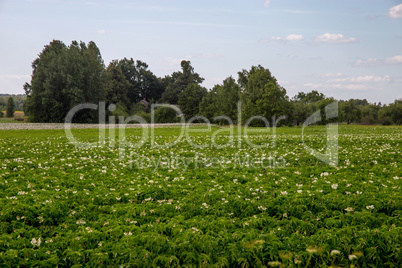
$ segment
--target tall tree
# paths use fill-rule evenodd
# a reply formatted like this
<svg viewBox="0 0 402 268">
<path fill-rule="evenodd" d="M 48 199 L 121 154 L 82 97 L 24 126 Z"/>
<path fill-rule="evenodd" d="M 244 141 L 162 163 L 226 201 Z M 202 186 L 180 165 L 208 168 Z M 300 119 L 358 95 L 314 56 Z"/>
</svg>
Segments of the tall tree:
<svg viewBox="0 0 402 268">
<path fill-rule="evenodd" d="M 275 77 L 271 75 L 271 71 L 260 66 L 253 66 L 249 71 L 243 70 L 237 74 L 239 74 L 238 82 L 241 88 L 242 114 L 244 123 L 253 116 L 261 116 L 266 118 L 270 122 L 273 116 L 279 117 L 280 116 L 291 116 L 291 106 L 285 89 L 279 85 Z M 257 125 L 262 126 L 265 124 L 261 121 L 253 121 L 252 125 Z"/>
<path fill-rule="evenodd" d="M 331 99 L 327 99 L 324 94 L 314 90 L 308 93 L 300 92 L 292 98 L 293 114 L 293 119 L 297 125 L 303 122 L 318 109 L 325 103 L 329 101 L 334 101 Z M 325 121 L 320 122 L 325 124 Z"/>
<path fill-rule="evenodd" d="M 229 77 L 223 81 L 223 85 L 220 86 L 217 91 L 217 106 L 219 107 L 218 112 L 216 115 L 217 116 L 221 115 L 230 117 L 235 123 L 237 120 L 237 109 L 238 109 L 237 105 L 240 98 L 240 87 L 232 77 Z"/>
<path fill-rule="evenodd" d="M 61 76 L 60 64 L 56 62 L 61 59 L 62 54 L 66 49 L 65 44 L 57 40 L 53 40 L 50 44 L 45 46 L 45 47 L 39 56 L 32 64 L 33 71 L 31 85 L 26 83 L 24 87 L 27 95 L 27 99 L 26 104 L 27 110 L 30 115 L 30 119 L 34 122 L 56 122 L 61 121 L 61 118 L 55 118 L 54 113 L 56 106 L 60 101 L 55 95 L 58 91 L 64 87 L 60 82 Z"/>
<path fill-rule="evenodd" d="M 14 116 L 15 109 L 14 102 L 13 98 L 9 96 L 7 104 L 7 108 L 6 112 L 7 116 L 8 117 L 10 118 Z"/>
<path fill-rule="evenodd" d="M 158 78 L 148 69 L 148 65 L 146 63 L 139 60 L 135 61 L 131 58 L 129 59 L 125 58 L 119 61 L 119 65 L 124 75 L 129 82 L 130 86 L 128 93 L 129 100 L 133 104 L 137 103 L 143 99 L 150 101 L 154 100 L 154 101 L 158 100 L 161 96 L 164 88 Z"/>
<path fill-rule="evenodd" d="M 200 77 L 198 73 L 195 73 L 190 61 L 182 60 L 181 65 L 182 71 L 173 73 L 171 77 L 165 79 L 169 82 L 162 96 L 160 101 L 165 103 L 176 104 L 178 103 L 178 98 L 180 93 L 184 91 L 188 85 L 192 83 L 197 84 L 201 84 L 204 80 L 204 78 Z"/>
<path fill-rule="evenodd" d="M 212 120 L 213 117 L 220 116 L 228 116 L 233 122 L 237 122 L 237 104 L 239 100 L 240 96 L 240 87 L 232 77 L 228 77 L 228 78 L 224 80 L 222 85 L 217 85 L 210 91 L 209 91 L 200 104 L 200 114 L 207 117 L 208 119 Z M 220 123 L 227 123 L 224 119 Z"/>
<path fill-rule="evenodd" d="M 341 120 L 347 122 L 347 124 L 349 124 L 355 122 L 355 123 L 359 122 L 359 121 L 361 117 L 361 111 L 355 103 L 356 102 L 352 99 L 348 100 L 350 101 L 344 101 L 340 103 L 340 110 Z"/>
<path fill-rule="evenodd" d="M 179 94 L 178 103 L 182 112 L 183 112 L 187 120 L 199 114 L 199 107 L 202 100 L 205 95 L 207 95 L 207 90 L 199 85 L 194 83 L 191 83 L 186 87 L 184 91 L 183 91 Z"/>
<path fill-rule="evenodd" d="M 217 95 L 218 89 L 222 86 L 218 85 L 215 85 L 213 89 L 207 92 L 207 94 L 205 95 L 200 103 L 199 108 L 199 114 L 211 120 L 218 114 L 219 108 L 217 100 Z"/>
<path fill-rule="evenodd" d="M 129 109 L 130 101 L 128 97 L 128 93 L 131 85 L 124 75 L 119 64 L 116 59 L 109 64 L 107 68 L 107 72 L 108 82 L 106 88 L 106 99 L 108 104 L 116 104 L 120 111 L 124 111 L 122 115 L 127 115 Z"/>
<path fill-rule="evenodd" d="M 325 99 L 325 95 L 322 93 L 317 92 L 319 91 L 313 90 L 312 91 L 307 93 L 301 92 L 298 93 L 293 99 L 294 101 L 299 102 L 306 104 L 314 103 L 322 100 Z"/>
<path fill-rule="evenodd" d="M 370 104 L 363 106 L 361 109 L 361 114 L 362 118 L 361 119 L 361 123 L 366 124 L 374 124 L 378 122 L 378 117 L 379 111 L 381 107 L 379 105 L 375 104 Z"/>
<path fill-rule="evenodd" d="M 78 104 L 87 102 L 96 103 L 104 99 L 104 65 L 99 50 L 92 41 L 87 47 L 83 42 L 79 43 L 74 40 L 68 48 L 63 42 L 54 39 L 50 44 L 45 47 L 38 57 L 32 64 L 33 71 L 31 83 L 25 83 L 24 88 L 27 95 L 26 108 L 31 120 L 35 122 L 63 122 L 68 111 L 73 107 Z M 96 111 L 86 111 L 76 115 L 74 120 L 78 122 L 93 122 L 97 120 Z"/>
<path fill-rule="evenodd" d="M 402 99 L 398 99 L 400 100 L 396 100 L 392 103 L 386 106 L 382 107 L 379 113 L 380 122 L 385 125 L 395 123 L 393 124 L 401 125 L 402 123 Z"/>
</svg>

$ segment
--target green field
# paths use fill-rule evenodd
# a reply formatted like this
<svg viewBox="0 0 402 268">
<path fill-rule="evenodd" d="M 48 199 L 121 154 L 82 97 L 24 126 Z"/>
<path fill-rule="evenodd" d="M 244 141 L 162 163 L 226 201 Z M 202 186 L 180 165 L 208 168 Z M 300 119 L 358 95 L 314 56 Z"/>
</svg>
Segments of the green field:
<svg viewBox="0 0 402 268">
<path fill-rule="evenodd" d="M 278 128 L 275 135 L 264 129 L 250 129 L 248 134 L 234 129 L 233 142 L 229 136 L 230 128 L 190 128 L 191 133 L 169 148 L 161 145 L 174 141 L 180 134 L 181 127 L 155 128 L 153 145 L 149 132 L 144 144 L 137 146 L 142 134 L 142 129 L 127 129 L 125 151 L 117 129 L 115 135 L 107 135 L 105 142 L 95 147 L 79 148 L 68 142 L 63 130 L 0 130 L 0 267 L 56 267 L 86 266 L 135 267 L 271 267 L 402 267 L 402 221 L 401 168 L 402 128 L 375 126 L 339 126 L 339 166 L 327 165 L 309 154 L 303 146 L 300 128 Z M 305 134 L 305 144 L 324 153 L 326 127 L 309 127 Z M 95 142 L 99 136 L 96 129 L 72 130 L 77 140 L 84 142 Z M 217 144 L 211 145 L 211 134 Z"/>
</svg>

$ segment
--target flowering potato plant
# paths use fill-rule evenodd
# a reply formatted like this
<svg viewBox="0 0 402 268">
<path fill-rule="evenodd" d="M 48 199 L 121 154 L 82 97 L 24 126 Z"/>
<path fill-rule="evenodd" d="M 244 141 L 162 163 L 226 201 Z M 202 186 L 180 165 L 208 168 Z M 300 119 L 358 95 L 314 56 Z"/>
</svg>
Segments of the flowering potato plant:
<svg viewBox="0 0 402 268">
<path fill-rule="evenodd" d="M 81 266 L 164 267 L 192 266 L 249 267 L 259 266 L 286 267 L 365 267 L 370 266 L 402 267 L 402 242 L 401 148 L 402 132 L 400 127 L 339 126 L 338 146 L 339 154 L 339 165 L 328 165 L 305 151 L 305 144 L 319 152 L 325 149 L 325 127 L 312 126 L 301 141 L 301 128 L 277 128 L 274 144 L 259 147 L 254 144 L 266 144 L 272 141 L 274 135 L 262 129 L 250 129 L 247 133 L 235 131 L 235 138 L 231 141 L 229 129 L 193 127 L 190 135 L 181 139 L 172 146 L 153 146 L 170 142 L 180 135 L 180 127 L 156 128 L 152 143 L 149 139 L 140 147 L 132 146 L 142 138 L 143 129 L 125 129 L 124 152 L 122 156 L 118 128 L 114 133 L 106 131 L 105 144 L 91 147 L 77 147 L 70 143 L 62 130 L 0 130 L 0 267 L 26 266 L 59 267 Z M 98 137 L 98 129 L 74 129 L 74 137 L 81 142 L 95 142 Z M 210 144 L 212 134 L 216 145 Z M 192 144 L 206 144 L 196 148 Z"/>
</svg>

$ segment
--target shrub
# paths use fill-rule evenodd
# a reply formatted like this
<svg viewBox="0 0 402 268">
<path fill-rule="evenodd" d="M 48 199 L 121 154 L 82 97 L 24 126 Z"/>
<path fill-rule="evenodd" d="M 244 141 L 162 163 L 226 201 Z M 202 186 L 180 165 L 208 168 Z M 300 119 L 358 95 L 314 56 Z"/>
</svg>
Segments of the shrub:
<svg viewBox="0 0 402 268">
<path fill-rule="evenodd" d="M 368 116 L 364 116 L 361 120 L 361 124 L 366 125 L 372 125 L 377 123 L 377 120 L 371 115 L 366 115 Z"/>
<path fill-rule="evenodd" d="M 392 125 L 393 123 L 392 119 L 390 118 L 392 117 L 386 116 L 385 116 L 381 118 L 380 123 L 383 125 Z"/>
<path fill-rule="evenodd" d="M 135 115 L 141 117 L 148 123 L 152 122 L 151 121 L 151 117 L 150 114 L 143 111 L 135 113 Z"/>
<path fill-rule="evenodd" d="M 155 110 L 155 123 L 177 123 L 178 121 L 177 115 L 175 111 L 172 109 L 168 107 L 159 107 L 159 108 Z"/>
</svg>

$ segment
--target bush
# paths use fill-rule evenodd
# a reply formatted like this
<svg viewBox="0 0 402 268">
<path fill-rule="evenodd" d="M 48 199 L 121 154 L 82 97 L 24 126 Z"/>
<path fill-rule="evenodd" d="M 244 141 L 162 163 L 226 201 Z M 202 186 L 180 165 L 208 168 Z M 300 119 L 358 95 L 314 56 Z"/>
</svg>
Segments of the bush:
<svg viewBox="0 0 402 268">
<path fill-rule="evenodd" d="M 380 123 L 383 125 L 392 125 L 393 123 L 392 119 L 390 118 L 392 117 L 386 116 L 385 116 L 381 118 Z"/>
<path fill-rule="evenodd" d="M 1 110 L 0 112 L 0 118 L 3 118 L 4 116 L 4 114 Z"/>
<path fill-rule="evenodd" d="M 145 105 L 141 103 L 137 103 L 133 105 L 130 110 L 130 114 L 140 114 L 142 112 L 149 112 L 149 108 L 148 110 L 147 107 L 143 106 Z"/>
<path fill-rule="evenodd" d="M 123 105 L 119 103 L 115 105 L 115 109 L 110 112 L 111 115 L 116 117 L 115 119 L 117 123 L 118 121 L 120 116 L 123 116 L 125 118 L 129 116 L 129 115 L 124 105 Z"/>
<path fill-rule="evenodd" d="M 150 114 L 143 111 L 135 113 L 135 115 L 141 117 L 148 123 L 152 122 L 151 121 L 151 116 Z"/>
<path fill-rule="evenodd" d="M 180 120 L 178 120 L 176 112 L 172 109 L 168 107 L 159 107 L 159 108 L 155 110 L 155 123 L 176 123 Z"/>
<path fill-rule="evenodd" d="M 371 115 L 366 115 L 368 116 L 364 116 L 361 120 L 361 124 L 366 125 L 372 125 L 377 123 L 377 120 Z"/>
</svg>

